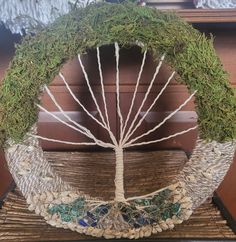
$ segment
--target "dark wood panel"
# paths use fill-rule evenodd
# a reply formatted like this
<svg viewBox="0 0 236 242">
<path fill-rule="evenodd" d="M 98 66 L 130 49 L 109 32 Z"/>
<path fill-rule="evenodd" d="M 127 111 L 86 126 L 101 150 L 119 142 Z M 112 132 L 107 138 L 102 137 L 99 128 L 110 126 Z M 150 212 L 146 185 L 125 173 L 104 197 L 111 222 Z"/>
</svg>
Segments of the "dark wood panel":
<svg viewBox="0 0 236 242">
<path fill-rule="evenodd" d="M 225 32 L 221 30 L 214 33 L 215 35 L 214 41 L 214 45 L 216 49 L 216 51 L 220 58 L 226 71 L 228 71 L 230 77 L 230 81 L 232 85 L 236 88 L 236 70 L 235 66 L 236 60 L 236 27 L 231 31 L 227 31 Z"/>
<path fill-rule="evenodd" d="M 75 142 L 85 142 L 92 141 L 79 133 L 55 121 L 44 115 L 44 119 L 39 124 L 39 134 L 45 137 Z M 147 136 L 147 138 L 140 139 L 139 141 L 155 140 L 186 129 L 195 126 L 196 124 L 192 111 L 191 113 L 185 112 L 185 117 L 180 114 L 176 119 L 174 118 L 168 122 L 160 129 L 156 131 L 151 135 Z M 197 135 L 197 131 L 190 131 L 192 132 L 171 139 L 167 141 L 156 144 L 140 147 L 137 149 L 153 149 L 151 150 L 171 148 L 174 149 L 184 149 L 188 154 L 193 149 L 194 145 Z M 97 150 L 100 148 L 92 147 L 87 147 L 81 146 L 81 147 L 56 143 L 47 141 L 41 141 L 42 146 L 46 150 L 90 150 L 94 149 Z M 157 115 L 159 119 L 167 115 L 166 113 L 157 113 L 153 112 L 150 116 L 146 118 L 140 128 L 134 133 L 134 137 L 135 137 L 155 126 L 157 119 Z M 106 131 L 102 128 L 97 125 L 91 125 L 91 122 L 85 121 L 80 123 L 81 125 L 85 125 L 86 127 L 91 128 L 92 133 L 97 137 L 105 141 L 109 141 L 109 139 Z M 118 126 L 115 134 L 118 135 Z"/>
<path fill-rule="evenodd" d="M 153 110 L 174 110 L 186 100 L 190 96 L 185 86 L 174 86 L 166 89 L 164 93 L 160 97 L 156 104 L 153 108 Z M 54 86 L 49 89 L 54 95 L 58 103 L 62 106 L 64 110 L 69 111 L 78 111 L 83 109 L 79 105 L 71 96 L 65 88 L 65 87 Z M 90 93 L 82 91 L 80 87 L 74 86 L 71 88 L 75 95 L 88 110 L 95 111 L 96 109 L 94 102 L 91 97 Z M 125 106 L 126 110 L 130 106 L 133 95 L 134 86 L 122 86 L 120 88 L 121 102 L 125 102 Z M 106 95 L 109 111 L 114 111 L 116 103 L 115 102 L 116 97 L 115 96 L 116 89 L 115 86 L 110 86 L 104 89 L 107 89 Z M 155 99 L 161 88 L 161 86 L 155 86 L 145 102 L 144 109 L 147 109 L 152 103 Z M 47 94 L 44 94 L 42 98 L 42 103 L 48 110 L 52 111 L 56 111 L 57 109 L 55 105 Z M 141 103 L 144 97 L 147 86 L 143 86 L 137 94 L 137 97 L 135 103 L 135 107 L 137 111 L 137 109 Z M 103 109 L 103 103 L 101 94 L 100 87 L 94 87 L 95 95 L 98 101 L 100 107 Z M 194 110 L 194 98 L 185 105 L 182 110 Z"/>
<path fill-rule="evenodd" d="M 136 83 L 138 75 L 142 61 L 143 55 L 140 48 L 136 46 L 132 46 L 129 48 L 121 48 L 120 53 L 119 69 L 120 83 L 122 85 L 133 85 Z M 114 45 L 110 45 L 108 46 L 104 46 L 100 48 L 101 63 L 104 82 L 105 85 L 115 85 L 116 76 L 116 72 L 115 53 Z M 67 82 L 71 85 L 80 85 L 85 86 L 86 82 L 77 57 L 67 62 L 61 70 L 65 77 Z M 89 78 L 91 84 L 96 85 L 100 85 L 100 78 L 98 70 L 97 55 L 96 50 L 91 50 L 87 52 L 89 53 L 82 56 L 81 59 Z M 154 62 L 152 56 L 148 52 L 140 82 L 141 85 L 144 85 L 150 82 L 152 78 L 158 63 Z M 163 83 L 167 80 L 171 73 L 171 68 L 164 63 L 160 70 L 160 75 L 158 75 L 156 79 L 156 83 Z M 58 85 L 64 85 L 64 83 L 60 77 L 56 75 L 56 77 L 52 83 L 53 86 Z M 173 79 L 172 84 L 177 84 Z"/>
<path fill-rule="evenodd" d="M 175 11 L 183 18 L 187 21 L 191 23 L 223 23 L 236 22 L 236 10 L 234 9 L 200 9 L 196 9 L 194 3 L 193 5 L 193 0 L 147 0 L 145 1 L 148 6 L 154 7 L 158 9 L 169 11 Z"/>
<path fill-rule="evenodd" d="M 146 4 L 150 6 L 155 6 L 156 8 L 164 10 L 165 9 L 190 9 L 194 8 L 194 5 L 192 0 L 145 0 Z"/>
<path fill-rule="evenodd" d="M 226 176 L 224 180 L 221 184 L 217 191 L 217 193 L 221 199 L 224 205 L 228 211 L 234 219 L 236 222 L 236 188 L 235 190 L 236 182 L 236 178 L 235 174 L 236 170 L 236 155 L 235 153 L 234 161 Z"/>
<path fill-rule="evenodd" d="M 8 170 L 8 168 L 6 164 L 3 150 L 0 149 L 0 201 L 2 197 L 8 190 L 12 181 L 12 178 Z"/>
<path fill-rule="evenodd" d="M 10 60 L 11 60 L 14 53 L 14 47 L 15 43 L 19 41 L 20 37 L 16 35 L 12 35 L 9 30 L 6 30 L 3 25 L 0 24 L 0 84 L 8 67 Z M 7 165 L 5 161 L 4 154 L 3 150 L 0 147 L 0 198 L 8 191 L 11 186 L 12 182 L 12 178 L 9 172 L 8 171 Z"/>
<path fill-rule="evenodd" d="M 187 21 L 191 23 L 223 23 L 236 22 L 236 10 L 234 9 L 182 9 L 177 11 L 177 13 Z"/>
</svg>

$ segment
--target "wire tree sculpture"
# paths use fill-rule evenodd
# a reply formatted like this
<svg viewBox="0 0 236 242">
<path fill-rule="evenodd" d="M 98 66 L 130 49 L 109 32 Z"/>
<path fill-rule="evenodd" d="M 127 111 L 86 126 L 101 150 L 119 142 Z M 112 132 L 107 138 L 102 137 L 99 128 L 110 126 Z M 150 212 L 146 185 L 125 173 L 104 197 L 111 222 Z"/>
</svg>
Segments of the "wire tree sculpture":
<svg viewBox="0 0 236 242">
<path fill-rule="evenodd" d="M 159 139 L 142 142 L 139 142 L 140 139 L 149 135 L 158 129 L 180 110 L 192 99 L 196 92 L 195 91 L 176 109 L 167 116 L 159 123 L 154 127 L 140 135 L 133 138 L 131 138 L 135 133 L 159 99 L 162 94 L 175 76 L 175 71 L 172 72 L 165 84 L 155 98 L 142 117 L 139 120 L 139 115 L 148 97 L 165 58 L 165 55 L 162 55 L 153 75 L 141 104 L 130 125 L 128 127 L 137 94 L 147 55 L 147 49 L 143 54 L 142 62 L 141 64 L 131 102 L 127 116 L 124 118 L 120 105 L 120 77 L 119 73 L 120 49 L 118 43 L 114 43 L 116 63 L 116 108 L 119 119 L 119 129 L 120 133 L 119 138 L 115 136 L 111 129 L 104 86 L 103 75 L 100 56 L 100 50 L 98 46 L 96 50 L 98 66 L 102 93 L 102 101 L 104 106 L 105 114 L 103 114 L 96 98 L 80 54 L 77 56 L 90 93 L 97 110 L 100 117 L 101 121 L 92 115 L 88 110 L 74 94 L 62 73 L 59 73 L 60 78 L 62 79 L 68 91 L 72 97 L 89 117 L 95 121 L 99 125 L 109 134 L 110 139 L 109 143 L 103 141 L 98 138 L 87 128 L 76 122 L 68 116 L 53 95 L 49 88 L 45 86 L 46 92 L 63 116 L 68 122 L 65 121 L 54 114 L 39 104 L 36 105 L 42 110 L 63 124 L 91 139 L 94 142 L 82 142 L 80 143 L 54 139 L 37 135 L 31 135 L 43 140 L 74 145 L 86 145 L 91 146 L 96 145 L 105 148 L 109 148 L 114 150 L 116 159 L 115 190 L 115 196 L 114 200 L 118 202 L 126 202 L 135 198 L 125 198 L 124 184 L 124 180 L 123 176 L 124 172 L 124 162 L 123 155 L 124 149 L 131 147 L 136 147 L 161 142 L 186 133 L 197 128 L 197 125 L 193 127 L 189 128 Z"/>
<path fill-rule="evenodd" d="M 26 200 L 30 210 L 44 217 L 45 221 L 53 226 L 65 228 L 82 233 L 99 237 L 112 238 L 132 238 L 146 237 L 163 230 L 170 229 L 188 219 L 194 210 L 204 202 L 221 183 L 235 155 L 235 96 L 215 51 L 212 42 L 177 17 L 147 8 L 141 8 L 129 3 L 115 4 L 100 3 L 76 10 L 58 20 L 47 29 L 32 38 L 27 38 L 18 48 L 14 59 L 1 87 L 1 131 L 1 141 L 6 145 L 5 152 L 9 169 L 16 183 Z M 200 133 L 190 158 L 170 185 L 141 196 L 127 197 L 124 190 L 124 159 L 123 154 L 125 149 L 161 142 L 197 129 L 197 125 L 160 138 L 147 139 L 158 130 L 191 100 L 196 93 L 195 103 L 198 111 L 198 126 Z M 39 143 L 39 139 L 54 142 L 75 145 L 98 146 L 114 150 L 116 159 L 115 188 L 115 197 L 111 200 L 95 197 L 75 187 L 54 171 Z M 89 48 L 96 48 L 96 53 L 101 90 L 102 103 L 98 101 L 80 54 L 78 60 L 93 103 L 95 104 L 99 117 L 93 116 L 86 105 L 75 95 L 62 72 L 59 75 L 70 95 L 83 110 L 87 116 L 97 123 L 108 136 L 108 140 L 101 138 L 89 128 L 73 119 L 64 110 L 47 86 L 54 74 L 67 59 Z M 158 53 L 169 53 L 160 56 L 141 103 L 136 110 L 136 104 L 147 55 L 147 50 L 143 52 L 143 56 L 127 114 L 121 109 L 120 80 L 120 48 L 116 40 L 123 46 L 136 40 L 138 46 L 142 45 L 153 50 L 156 58 Z M 140 127 L 175 76 L 175 72 L 172 72 L 159 92 L 155 94 L 154 100 L 148 105 L 151 90 L 164 62 L 168 63 L 179 72 L 182 81 L 192 93 L 186 100 L 154 126 L 140 134 Z M 115 57 L 116 109 L 118 120 L 119 135 L 113 132 L 110 109 L 105 91 L 99 44 L 109 44 L 114 43 Z M 55 139 L 38 135 L 35 123 L 37 116 L 35 105 L 40 109 L 64 125 L 89 139 L 84 142 Z M 55 115 L 37 102 L 42 86 L 61 114 Z"/>
</svg>

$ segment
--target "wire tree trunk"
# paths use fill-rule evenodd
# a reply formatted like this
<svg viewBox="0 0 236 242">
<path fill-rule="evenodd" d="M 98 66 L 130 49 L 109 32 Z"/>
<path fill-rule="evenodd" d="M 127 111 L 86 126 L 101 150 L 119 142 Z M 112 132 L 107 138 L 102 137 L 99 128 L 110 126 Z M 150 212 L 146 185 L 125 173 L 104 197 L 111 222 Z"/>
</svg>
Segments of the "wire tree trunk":
<svg viewBox="0 0 236 242">
<path fill-rule="evenodd" d="M 119 147 L 115 148 L 116 165 L 115 180 L 115 201 L 121 202 L 125 201 L 124 190 L 124 164 L 123 153 L 123 149 L 124 148 Z"/>
</svg>

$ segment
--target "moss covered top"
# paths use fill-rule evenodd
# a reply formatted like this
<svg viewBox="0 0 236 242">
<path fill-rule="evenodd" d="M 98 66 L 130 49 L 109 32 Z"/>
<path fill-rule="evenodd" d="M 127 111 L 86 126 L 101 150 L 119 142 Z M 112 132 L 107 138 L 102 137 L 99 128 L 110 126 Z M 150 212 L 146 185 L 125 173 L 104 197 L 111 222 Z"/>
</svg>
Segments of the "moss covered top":
<svg viewBox="0 0 236 242">
<path fill-rule="evenodd" d="M 140 40 L 144 45 L 143 49 L 148 48 L 156 59 L 162 54 L 166 52 L 166 61 L 177 71 L 180 76 L 179 82 L 186 84 L 190 91 L 197 90 L 196 99 L 196 108 L 201 137 L 205 139 L 221 141 L 236 139 L 236 101 L 235 94 L 228 82 L 228 75 L 223 69 L 214 49 L 212 42 L 177 16 L 145 7 L 139 7 L 131 3 L 117 4 L 100 3 L 91 5 L 85 8 L 75 10 L 68 14 L 59 18 L 51 25 L 34 36 L 27 36 L 17 48 L 15 56 L 7 73 L 0 91 L 0 127 L 2 144 L 7 138 L 11 138 L 18 143 L 37 120 L 37 109 L 36 104 L 43 84 L 49 84 L 58 73 L 63 64 L 79 53 L 86 53 L 87 49 L 117 42 L 122 46 L 133 44 Z"/>
</svg>

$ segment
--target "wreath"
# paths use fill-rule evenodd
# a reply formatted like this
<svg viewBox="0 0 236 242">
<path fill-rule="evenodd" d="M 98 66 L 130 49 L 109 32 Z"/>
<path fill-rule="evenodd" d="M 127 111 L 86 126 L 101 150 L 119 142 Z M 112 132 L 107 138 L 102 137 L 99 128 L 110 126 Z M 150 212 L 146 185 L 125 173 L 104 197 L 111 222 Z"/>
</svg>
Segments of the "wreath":
<svg viewBox="0 0 236 242">
<path fill-rule="evenodd" d="M 108 238 L 138 238 L 169 229 L 189 218 L 193 210 L 205 201 L 219 185 L 228 170 L 235 151 L 236 127 L 236 102 L 234 90 L 229 86 L 227 73 L 223 69 L 213 47 L 212 40 L 207 38 L 174 14 L 166 13 L 149 8 L 137 6 L 131 3 L 116 4 L 101 3 L 89 5 L 85 8 L 77 9 L 59 18 L 52 24 L 34 36 L 27 36 L 17 48 L 15 56 L 5 77 L 1 90 L 1 100 L 0 104 L 1 114 L 1 141 L 5 148 L 6 156 L 10 170 L 16 183 L 26 198 L 30 209 L 43 216 L 47 222 L 53 226 L 67 228 L 81 233 Z M 117 110 L 120 121 L 121 134 L 125 129 L 126 123 L 123 119 L 119 105 L 119 52 L 120 48 L 137 45 L 143 50 L 143 65 L 147 51 L 151 53 L 153 57 L 158 63 L 155 75 L 164 61 L 178 73 L 177 81 L 186 85 L 191 95 L 175 112 L 179 111 L 194 95 L 198 120 L 199 137 L 192 155 L 190 159 L 172 184 L 150 194 L 125 199 L 123 183 L 123 149 L 132 146 L 143 145 L 136 142 L 140 137 L 129 140 L 135 129 L 128 130 L 127 135 L 119 140 L 110 132 L 108 117 L 104 117 L 101 123 L 111 136 L 111 143 L 106 143 L 96 138 L 84 127 L 79 126 L 64 113 L 65 118 L 73 124 L 73 128 L 86 135 L 94 141 L 90 144 L 114 149 L 116 154 L 115 198 L 111 201 L 104 201 L 98 198 L 90 197 L 84 193 L 72 187 L 54 172 L 43 154 L 38 139 L 44 139 L 57 142 L 61 141 L 39 136 L 37 130 L 38 109 L 51 113 L 40 105 L 40 95 L 45 89 L 59 110 L 63 113 L 62 109 L 50 91 L 47 87 L 60 70 L 63 64 L 77 55 L 92 96 L 93 92 L 89 83 L 89 79 L 80 57 L 91 49 L 97 50 L 98 66 L 102 84 L 102 71 L 100 59 L 99 48 L 105 45 L 114 45 L 116 64 Z M 64 76 L 60 73 L 61 78 L 72 96 L 74 96 Z M 197 127 L 193 127 L 186 131 L 182 131 L 174 135 L 180 135 Z M 174 73 L 168 78 L 168 83 L 173 78 Z M 157 142 L 162 140 L 153 140 Z"/>
</svg>

